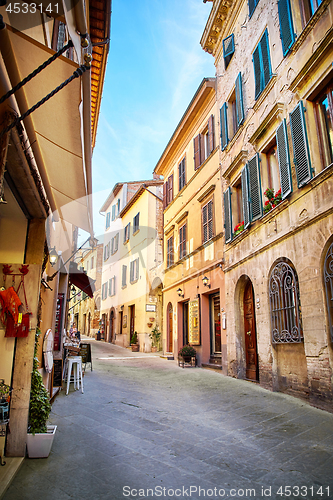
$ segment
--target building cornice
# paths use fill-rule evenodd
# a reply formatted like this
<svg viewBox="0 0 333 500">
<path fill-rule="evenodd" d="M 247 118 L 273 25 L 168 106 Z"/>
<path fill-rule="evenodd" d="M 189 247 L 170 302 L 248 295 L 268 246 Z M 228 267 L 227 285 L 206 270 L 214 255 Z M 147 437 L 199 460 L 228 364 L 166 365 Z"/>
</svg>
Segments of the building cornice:
<svg viewBox="0 0 333 500">
<path fill-rule="evenodd" d="M 205 51 L 215 56 L 216 51 L 219 46 L 219 39 L 220 39 L 228 19 L 231 14 L 232 9 L 236 4 L 238 0 L 219 0 L 214 2 L 213 6 L 205 27 L 204 32 L 201 38 L 200 43 L 204 51 Z"/>
</svg>

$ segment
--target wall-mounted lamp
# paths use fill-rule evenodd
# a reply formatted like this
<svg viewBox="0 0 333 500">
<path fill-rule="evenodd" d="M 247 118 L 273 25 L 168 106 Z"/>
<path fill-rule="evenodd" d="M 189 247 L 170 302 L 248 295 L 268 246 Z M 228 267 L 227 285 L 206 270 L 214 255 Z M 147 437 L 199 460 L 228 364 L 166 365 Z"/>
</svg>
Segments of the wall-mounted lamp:
<svg viewBox="0 0 333 500">
<path fill-rule="evenodd" d="M 53 247 L 49 253 L 49 261 L 52 266 L 53 266 L 57 263 L 58 259 L 58 254 L 55 249 L 55 247 Z"/>
<path fill-rule="evenodd" d="M 183 292 L 181 288 L 180 287 L 177 291 L 179 297 L 184 297 L 184 296 Z"/>
<path fill-rule="evenodd" d="M 76 291 L 76 290 L 75 286 L 73 285 L 71 289 L 71 291 L 74 295 Z"/>
<path fill-rule="evenodd" d="M 209 278 L 206 276 L 205 275 L 202 279 L 203 285 L 208 287 L 209 289 L 211 285 L 207 282 L 209 282 Z"/>
</svg>

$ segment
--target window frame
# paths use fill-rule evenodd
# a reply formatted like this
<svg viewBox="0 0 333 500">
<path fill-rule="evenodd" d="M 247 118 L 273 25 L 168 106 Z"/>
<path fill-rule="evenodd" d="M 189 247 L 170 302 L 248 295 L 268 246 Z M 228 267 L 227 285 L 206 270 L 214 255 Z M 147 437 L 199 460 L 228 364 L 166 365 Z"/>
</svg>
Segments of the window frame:
<svg viewBox="0 0 333 500">
<path fill-rule="evenodd" d="M 127 265 L 124 265 L 123 263 L 122 268 L 122 288 L 128 287 L 127 286 Z"/>
<path fill-rule="evenodd" d="M 139 212 L 134 216 L 133 221 L 133 235 L 137 233 L 139 230 L 139 222 L 140 212 Z"/>
<path fill-rule="evenodd" d="M 185 187 L 186 183 L 186 157 L 184 156 L 178 165 L 178 182 L 179 192 Z"/>
<path fill-rule="evenodd" d="M 129 241 L 130 237 L 130 227 L 131 223 L 130 222 L 125 226 L 124 231 L 124 239 L 123 243 L 125 244 Z"/>
<path fill-rule="evenodd" d="M 136 258 L 130 262 L 130 283 L 133 284 L 137 282 L 139 278 L 139 258 Z"/>
<path fill-rule="evenodd" d="M 106 217 L 106 226 L 105 226 L 107 230 L 110 226 L 111 216 L 111 212 L 107 212 Z"/>
</svg>

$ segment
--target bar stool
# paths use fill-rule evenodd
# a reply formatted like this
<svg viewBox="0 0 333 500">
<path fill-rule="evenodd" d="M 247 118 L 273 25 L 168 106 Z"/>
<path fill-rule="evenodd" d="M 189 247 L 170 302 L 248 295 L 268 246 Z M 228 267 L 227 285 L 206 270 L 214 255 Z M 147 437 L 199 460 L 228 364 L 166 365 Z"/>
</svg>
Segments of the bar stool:
<svg viewBox="0 0 333 500">
<path fill-rule="evenodd" d="M 66 360 L 67 366 L 67 385 L 66 396 L 67 394 L 68 396 L 71 376 L 72 367 L 73 368 L 74 380 L 74 390 L 79 390 L 79 386 L 81 381 L 81 391 L 83 395 L 83 387 L 82 364 L 82 357 L 80 356 L 68 356 Z"/>
</svg>

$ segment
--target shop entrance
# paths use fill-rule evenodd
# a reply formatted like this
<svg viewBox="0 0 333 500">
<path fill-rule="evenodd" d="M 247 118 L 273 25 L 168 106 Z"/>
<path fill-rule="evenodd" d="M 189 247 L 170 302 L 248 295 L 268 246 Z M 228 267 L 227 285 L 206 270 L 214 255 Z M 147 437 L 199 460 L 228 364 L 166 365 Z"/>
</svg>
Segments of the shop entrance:
<svg viewBox="0 0 333 500">
<path fill-rule="evenodd" d="M 135 331 L 135 305 L 131 305 L 130 307 L 129 305 L 130 324 L 130 343 L 132 338 L 132 337 Z"/>
<path fill-rule="evenodd" d="M 221 356 L 221 324 L 220 301 L 220 293 L 215 294 L 210 296 L 209 301 L 210 299 L 210 321 L 211 329 L 210 327 L 211 333 L 211 351 L 212 355 L 217 355 Z"/>
<path fill-rule="evenodd" d="M 167 309 L 167 331 L 168 335 L 167 340 L 167 344 L 168 352 L 172 353 L 173 351 L 173 310 L 172 305 L 173 304 L 169 303 Z"/>
<path fill-rule="evenodd" d="M 115 317 L 114 310 L 111 310 L 110 317 L 110 333 L 109 342 L 114 342 L 114 323 Z"/>
<path fill-rule="evenodd" d="M 248 281 L 244 294 L 244 318 L 245 342 L 246 364 L 246 378 L 253 380 L 259 380 L 258 358 L 257 349 L 256 327 L 253 287 L 251 281 Z"/>
<path fill-rule="evenodd" d="M 123 310 L 120 310 L 119 313 L 119 332 L 120 336 L 122 334 L 123 324 Z"/>
<path fill-rule="evenodd" d="M 183 303 L 183 345 L 187 345 L 189 341 L 189 333 L 188 329 L 189 323 L 189 303 L 188 301 Z"/>
</svg>

